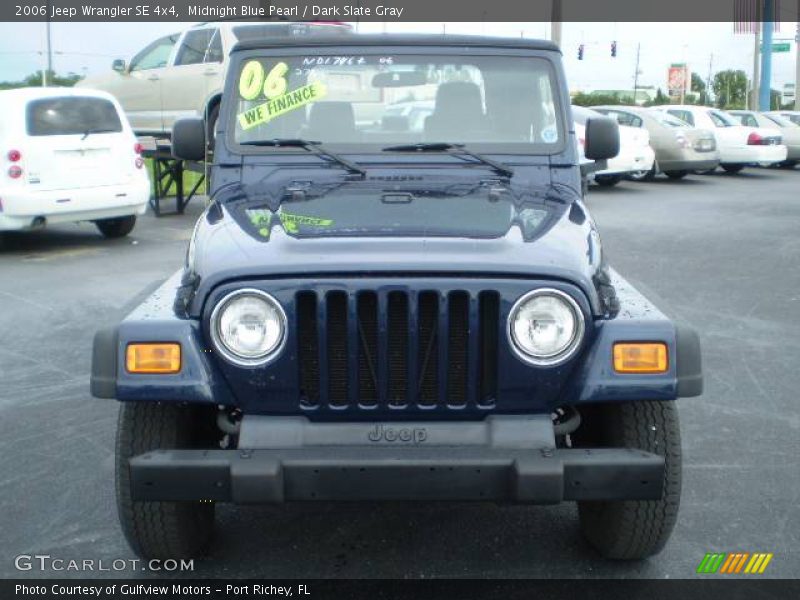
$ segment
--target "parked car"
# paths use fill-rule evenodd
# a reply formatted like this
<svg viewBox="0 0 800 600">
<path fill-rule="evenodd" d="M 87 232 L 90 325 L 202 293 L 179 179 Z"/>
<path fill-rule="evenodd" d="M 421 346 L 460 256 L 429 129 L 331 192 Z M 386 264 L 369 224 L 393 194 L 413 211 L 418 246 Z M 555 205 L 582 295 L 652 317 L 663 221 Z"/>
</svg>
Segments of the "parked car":
<svg viewBox="0 0 800 600">
<path fill-rule="evenodd" d="M 606 168 L 590 175 L 589 179 L 602 186 L 608 187 L 613 186 L 629 175 L 640 172 L 649 172 L 653 167 L 655 156 L 654 152 L 650 145 L 650 135 L 645 129 L 625 126 L 620 126 L 620 151 L 615 157 L 608 159 Z M 585 137 L 585 125 L 588 119 L 601 117 L 602 115 L 594 110 L 579 106 L 572 106 L 572 112 L 581 153 L 583 153 L 583 148 Z"/>
<path fill-rule="evenodd" d="M 780 165 L 788 167 L 795 167 L 800 161 L 800 126 L 777 113 L 769 112 L 763 113 L 745 110 L 730 110 L 729 113 L 743 125 L 757 128 L 778 130 L 781 135 L 783 144 L 787 147 L 787 159 Z"/>
<path fill-rule="evenodd" d="M 796 124 L 800 125 L 800 111 L 788 110 L 782 110 L 778 111 L 771 111 L 766 114 L 776 114 L 781 116 L 787 119 Z"/>
<path fill-rule="evenodd" d="M 651 146 L 655 153 L 655 160 L 651 169 L 643 172 L 634 174 L 633 178 L 651 180 L 659 173 L 664 173 L 668 178 L 679 179 L 694 171 L 705 171 L 714 169 L 720 164 L 720 157 L 713 132 L 693 127 L 681 120 L 663 112 L 649 111 L 640 107 L 618 106 L 599 106 L 593 108 L 598 112 L 616 119 L 620 125 L 635 128 L 640 128 L 649 132 Z"/>
<path fill-rule="evenodd" d="M 133 229 L 137 216 L 145 213 L 150 193 L 150 182 L 141 155 L 141 149 L 120 106 L 109 93 L 84 89 L 35 87 L 0 91 L 0 141 L 2 168 L 0 175 L 0 231 L 29 229 L 62 222 L 93 221 L 104 236 L 111 238 L 126 236 Z"/>
<path fill-rule="evenodd" d="M 88 77 L 80 82 L 77 86 L 104 90 L 114 95 L 123 107 L 134 130 L 139 134 L 160 136 L 169 135 L 176 119 L 187 116 L 205 116 L 209 138 L 213 138 L 221 93 L 229 62 L 227 57 L 238 40 L 261 39 L 291 39 L 298 36 L 335 33 L 343 35 L 352 32 L 348 24 L 335 22 L 315 23 L 271 22 L 212 22 L 193 27 L 183 32 L 161 37 L 147 45 L 130 60 L 117 59 L 112 62 L 112 71 L 106 74 Z"/>
<path fill-rule="evenodd" d="M 122 322 L 95 335 L 91 389 L 94 396 L 122 401 L 117 430 L 115 484 L 120 522 L 128 542 L 139 556 L 180 558 L 204 553 L 211 543 L 216 503 L 271 503 L 280 519 L 282 503 L 386 500 L 545 503 L 576 501 L 583 534 L 602 555 L 619 559 L 641 559 L 663 549 L 676 521 L 681 489 L 681 443 L 675 398 L 702 394 L 700 347 L 695 332 L 670 320 L 608 265 L 596 226 L 582 199 L 580 163 L 560 49 L 547 41 L 464 36 L 363 35 L 348 40 L 348 52 L 360 58 L 342 78 L 332 58 L 342 55 L 340 38 L 293 39 L 280 46 L 256 40 L 236 46 L 224 91 L 207 208 L 194 229 L 184 267 Z M 374 130 L 358 114 L 409 96 L 435 99 L 421 132 Z M 603 161 L 619 153 L 618 124 L 604 116 L 586 120 L 584 148 L 588 160 Z M 194 161 L 205 156 L 204 121 L 193 117 L 175 122 L 172 143 L 176 157 Z M 294 135 L 299 128 L 312 134 L 304 140 Z"/>
<path fill-rule="evenodd" d="M 420 133 L 424 131 L 425 120 L 432 114 L 435 104 L 433 100 L 428 100 L 424 101 L 408 101 L 395 103 L 388 106 L 382 111 L 382 115 L 380 123 L 380 128 L 387 131 L 404 131 Z"/>
<path fill-rule="evenodd" d="M 695 127 L 711 130 L 715 136 L 720 155 L 720 164 L 726 172 L 737 173 L 748 165 L 760 164 L 765 165 L 782 163 L 787 158 L 787 148 L 782 143 L 781 135 L 773 129 L 757 128 L 742 125 L 726 112 L 708 107 L 692 105 L 667 105 L 650 108 L 650 110 L 664 112 L 682 120 Z"/>
</svg>

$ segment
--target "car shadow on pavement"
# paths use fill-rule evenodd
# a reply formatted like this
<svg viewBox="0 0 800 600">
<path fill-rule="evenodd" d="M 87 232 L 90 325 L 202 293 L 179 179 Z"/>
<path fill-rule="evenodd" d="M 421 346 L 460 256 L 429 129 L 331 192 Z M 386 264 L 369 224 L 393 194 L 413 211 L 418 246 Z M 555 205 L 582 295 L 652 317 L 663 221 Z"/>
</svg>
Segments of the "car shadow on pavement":
<svg viewBox="0 0 800 600">
<path fill-rule="evenodd" d="M 43 253 L 98 249 L 111 246 L 129 245 L 135 241 L 133 237 L 114 240 L 107 239 L 93 229 L 77 227 L 73 230 L 65 229 L 46 229 L 31 231 L 14 231 L 0 232 L 0 252 L 4 255 L 14 254 L 35 255 Z"/>
<path fill-rule="evenodd" d="M 631 564 L 604 560 L 581 538 L 575 504 L 565 504 L 551 507 L 468 503 L 342 503 L 292 504 L 280 507 L 219 507 L 215 546 L 209 559 L 196 562 L 195 576 L 260 577 L 426 578 L 431 577 L 571 577 L 578 576 L 615 577 L 630 575 L 657 577 L 661 575 L 657 566 L 646 562 Z"/>
</svg>

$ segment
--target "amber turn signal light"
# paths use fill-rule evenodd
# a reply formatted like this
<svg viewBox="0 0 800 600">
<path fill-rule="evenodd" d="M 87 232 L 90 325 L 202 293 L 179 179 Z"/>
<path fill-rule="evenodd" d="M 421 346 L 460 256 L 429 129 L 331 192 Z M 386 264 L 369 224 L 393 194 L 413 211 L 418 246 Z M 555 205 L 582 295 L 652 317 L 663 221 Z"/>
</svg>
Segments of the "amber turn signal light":
<svg viewBox="0 0 800 600">
<path fill-rule="evenodd" d="M 617 373 L 642 374 L 665 373 L 668 369 L 668 352 L 667 345 L 663 343 L 639 342 L 637 343 L 616 343 L 613 350 L 614 368 Z"/>
<path fill-rule="evenodd" d="M 136 343 L 127 345 L 126 360 L 127 372 L 145 374 L 171 374 L 178 373 L 181 368 L 181 346 L 176 343 Z"/>
</svg>

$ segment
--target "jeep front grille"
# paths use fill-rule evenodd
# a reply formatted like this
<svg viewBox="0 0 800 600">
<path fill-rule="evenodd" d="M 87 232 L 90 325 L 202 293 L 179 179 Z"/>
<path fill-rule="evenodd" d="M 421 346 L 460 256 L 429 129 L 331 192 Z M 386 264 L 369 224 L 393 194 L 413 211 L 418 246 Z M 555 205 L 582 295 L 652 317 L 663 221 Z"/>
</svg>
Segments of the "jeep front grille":
<svg viewBox="0 0 800 600">
<path fill-rule="evenodd" d="M 499 321 L 499 295 L 493 291 L 471 292 L 459 290 L 438 291 L 428 290 L 389 289 L 380 291 L 364 290 L 349 294 L 344 291 L 300 291 L 295 296 L 299 371 L 300 401 L 303 408 L 326 406 L 334 408 L 357 407 L 367 410 L 380 407 L 394 409 L 421 409 L 437 407 L 457 409 L 472 406 L 491 408 L 495 403 L 497 388 L 497 352 Z"/>
</svg>

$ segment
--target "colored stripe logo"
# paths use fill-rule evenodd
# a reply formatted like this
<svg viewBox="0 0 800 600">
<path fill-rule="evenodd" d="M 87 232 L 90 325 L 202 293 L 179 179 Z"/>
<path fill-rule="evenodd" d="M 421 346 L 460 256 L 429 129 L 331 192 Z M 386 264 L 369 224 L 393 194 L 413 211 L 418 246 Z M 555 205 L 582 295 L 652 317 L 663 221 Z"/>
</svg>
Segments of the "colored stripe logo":
<svg viewBox="0 0 800 600">
<path fill-rule="evenodd" d="M 707 553 L 698 566 L 696 572 L 700 574 L 763 574 L 773 557 L 773 553 L 754 553 L 740 552 L 738 553 Z"/>
</svg>

